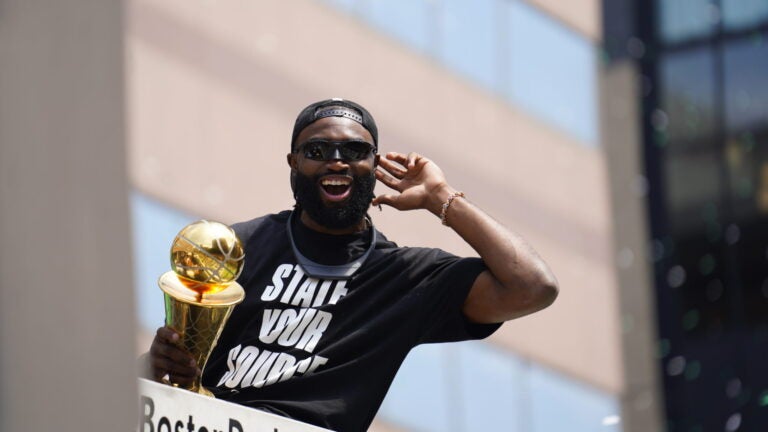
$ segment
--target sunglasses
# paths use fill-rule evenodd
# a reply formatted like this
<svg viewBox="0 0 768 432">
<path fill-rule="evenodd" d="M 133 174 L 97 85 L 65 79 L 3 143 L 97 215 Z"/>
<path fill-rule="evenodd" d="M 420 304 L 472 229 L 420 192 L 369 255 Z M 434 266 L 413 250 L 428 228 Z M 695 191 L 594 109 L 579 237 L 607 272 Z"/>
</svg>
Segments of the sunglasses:
<svg viewBox="0 0 768 432">
<path fill-rule="evenodd" d="M 346 161 L 359 161 L 367 158 L 375 151 L 375 147 L 369 143 L 364 141 L 334 141 L 316 140 L 301 144 L 296 151 L 302 153 L 305 158 L 317 161 L 328 161 L 338 159 Z"/>
</svg>

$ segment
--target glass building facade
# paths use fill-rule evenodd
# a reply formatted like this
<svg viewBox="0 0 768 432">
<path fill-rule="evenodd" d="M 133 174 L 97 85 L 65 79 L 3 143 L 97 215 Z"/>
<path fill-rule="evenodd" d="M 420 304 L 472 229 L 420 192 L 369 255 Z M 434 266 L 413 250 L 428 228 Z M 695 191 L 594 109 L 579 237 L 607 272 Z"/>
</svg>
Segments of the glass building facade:
<svg viewBox="0 0 768 432">
<path fill-rule="evenodd" d="M 658 327 L 658 356 L 668 431 L 762 431 L 768 423 L 768 271 L 768 2 L 761 0 L 658 0 L 651 2 L 622 2 L 623 9 L 604 1 L 612 19 L 633 23 L 634 35 L 609 24 L 606 39 L 613 57 L 630 56 L 640 68 L 642 82 L 641 97 L 645 171 L 649 186 L 648 203 L 651 233 L 650 248 L 654 272 Z"/>
</svg>

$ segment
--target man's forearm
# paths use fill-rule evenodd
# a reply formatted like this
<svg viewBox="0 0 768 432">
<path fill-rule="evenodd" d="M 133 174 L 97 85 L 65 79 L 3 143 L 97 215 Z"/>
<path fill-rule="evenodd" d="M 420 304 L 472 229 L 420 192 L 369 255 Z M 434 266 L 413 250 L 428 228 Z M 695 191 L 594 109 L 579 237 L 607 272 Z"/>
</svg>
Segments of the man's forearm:
<svg viewBox="0 0 768 432">
<path fill-rule="evenodd" d="M 446 223 L 459 234 L 480 256 L 488 268 L 498 287 L 493 293 L 492 303 L 499 302 L 498 314 L 504 319 L 510 319 L 544 308 L 553 302 L 558 292 L 556 279 L 548 267 L 531 246 L 519 235 L 506 228 L 464 197 L 456 197 L 452 201 L 445 214 Z M 428 208 L 433 213 L 440 216 L 443 204 L 456 191 L 448 186 L 434 193 Z"/>
</svg>

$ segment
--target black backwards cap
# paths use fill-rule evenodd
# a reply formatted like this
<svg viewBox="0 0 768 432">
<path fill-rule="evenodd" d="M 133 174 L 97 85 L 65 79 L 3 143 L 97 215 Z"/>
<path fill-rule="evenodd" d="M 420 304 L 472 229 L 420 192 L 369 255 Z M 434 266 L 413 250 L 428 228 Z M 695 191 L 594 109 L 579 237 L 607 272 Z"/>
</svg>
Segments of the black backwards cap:
<svg viewBox="0 0 768 432">
<path fill-rule="evenodd" d="M 357 103 L 347 100 L 339 98 L 331 98 L 311 104 L 302 110 L 297 117 L 293 130 L 291 144 L 291 150 L 293 151 L 298 136 L 302 130 L 319 119 L 332 116 L 343 117 L 351 119 L 357 122 L 367 129 L 373 138 L 373 145 L 378 149 L 378 133 L 376 124 L 373 118 L 367 110 Z"/>
</svg>

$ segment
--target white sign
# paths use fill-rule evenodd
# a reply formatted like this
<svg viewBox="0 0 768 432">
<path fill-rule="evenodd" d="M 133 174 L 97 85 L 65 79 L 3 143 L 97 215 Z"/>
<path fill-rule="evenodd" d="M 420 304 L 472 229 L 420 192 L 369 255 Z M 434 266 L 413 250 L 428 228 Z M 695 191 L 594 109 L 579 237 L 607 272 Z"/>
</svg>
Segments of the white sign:
<svg viewBox="0 0 768 432">
<path fill-rule="evenodd" d="M 144 379 L 139 379 L 140 414 L 137 432 L 330 432 L 329 430 L 310 425 L 273 414 L 212 398 Z"/>
</svg>

